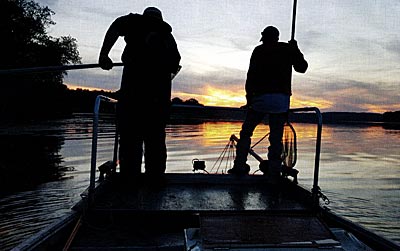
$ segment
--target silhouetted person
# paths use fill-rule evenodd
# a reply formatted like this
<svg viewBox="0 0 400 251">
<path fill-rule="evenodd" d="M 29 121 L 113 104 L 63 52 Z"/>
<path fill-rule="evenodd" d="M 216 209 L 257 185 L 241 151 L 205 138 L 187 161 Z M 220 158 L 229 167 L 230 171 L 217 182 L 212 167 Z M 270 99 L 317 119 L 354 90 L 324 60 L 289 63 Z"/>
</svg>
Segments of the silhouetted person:
<svg viewBox="0 0 400 251">
<path fill-rule="evenodd" d="M 126 43 L 121 59 L 124 64 L 121 85 L 119 92 L 117 108 L 117 122 L 120 135 L 119 161 L 121 177 L 128 180 L 140 174 L 143 154 L 145 162 L 145 174 L 155 179 L 165 174 L 167 156 L 165 127 L 169 117 L 171 101 L 171 74 L 177 74 L 181 57 L 174 39 L 171 26 L 163 20 L 161 11 L 154 7 L 147 7 L 142 14 L 130 14 L 116 18 L 106 32 L 99 58 L 99 63 L 102 69 L 107 70 L 111 69 L 113 64 L 108 54 L 119 37 L 123 36 Z"/>
<path fill-rule="evenodd" d="M 290 43 L 279 42 L 279 33 L 278 29 L 272 26 L 268 26 L 263 30 L 261 39 L 262 43 L 255 48 L 251 56 L 245 85 L 247 104 L 247 113 L 240 132 L 240 138 L 237 144 L 236 156 L 233 168 L 227 171 L 228 173 L 235 174 L 247 174 L 251 168 L 246 163 L 249 150 L 251 143 L 251 138 L 256 127 L 264 118 L 266 114 L 269 114 L 269 126 L 270 130 L 269 139 L 270 145 L 268 149 L 268 155 L 269 165 L 268 174 L 271 179 L 275 181 L 279 179 L 282 160 L 282 152 L 283 148 L 282 141 L 284 125 L 287 119 L 287 114 L 290 105 L 292 70 L 292 65 L 294 70 L 301 73 L 305 73 L 308 67 L 308 63 L 299 49 L 295 40 L 288 41 Z"/>
</svg>

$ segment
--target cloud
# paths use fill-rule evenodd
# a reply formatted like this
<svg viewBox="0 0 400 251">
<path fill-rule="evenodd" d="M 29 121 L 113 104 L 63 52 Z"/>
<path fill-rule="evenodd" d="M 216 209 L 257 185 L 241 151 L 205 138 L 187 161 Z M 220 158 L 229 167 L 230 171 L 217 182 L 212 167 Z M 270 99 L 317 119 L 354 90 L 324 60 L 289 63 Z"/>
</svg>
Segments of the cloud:
<svg viewBox="0 0 400 251">
<path fill-rule="evenodd" d="M 313 79 L 308 79 L 304 77 L 301 82 L 293 85 L 293 97 L 298 97 L 303 100 L 310 100 L 310 102 L 316 102 L 316 100 L 323 100 L 319 106 L 325 111 L 341 111 L 364 112 L 380 112 L 389 111 L 399 107 L 398 103 L 399 99 L 398 91 L 394 90 L 388 89 L 386 85 L 379 83 L 368 83 L 351 80 L 342 80 L 332 77 Z"/>
<path fill-rule="evenodd" d="M 120 85 L 122 71 L 122 67 L 115 67 L 109 71 L 105 71 L 99 68 L 83 70 L 69 71 L 66 77 L 64 82 L 68 85 L 69 84 L 75 86 L 81 86 L 84 88 L 86 87 L 115 91 L 119 89 Z"/>
<path fill-rule="evenodd" d="M 393 54 L 397 59 L 400 59 L 400 39 L 398 38 L 393 38 L 385 42 L 380 42 L 383 43 L 383 47 L 386 49 L 389 54 Z"/>
</svg>

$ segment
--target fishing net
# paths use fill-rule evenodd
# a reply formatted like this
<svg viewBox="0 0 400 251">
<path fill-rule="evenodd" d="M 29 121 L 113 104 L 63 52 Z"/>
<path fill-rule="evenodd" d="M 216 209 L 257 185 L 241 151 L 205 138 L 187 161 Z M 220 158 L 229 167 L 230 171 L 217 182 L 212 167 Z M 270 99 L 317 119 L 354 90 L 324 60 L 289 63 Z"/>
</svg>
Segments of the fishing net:
<svg viewBox="0 0 400 251">
<path fill-rule="evenodd" d="M 282 154 L 282 158 L 283 168 L 282 172 L 286 177 L 287 175 L 292 176 L 297 175 L 297 171 L 293 167 L 295 166 L 297 159 L 297 147 L 296 134 L 295 130 L 292 125 L 287 121 L 284 126 L 284 131 L 282 139 L 283 147 Z M 223 150 L 217 160 L 211 168 L 210 172 L 221 173 L 226 173 L 229 168 L 232 168 L 232 165 L 235 158 L 235 153 L 236 143 L 239 139 L 235 135 L 231 135 L 228 143 Z M 260 161 L 260 170 L 265 173 L 268 172 L 268 160 L 263 160 L 254 150 L 255 147 L 269 137 L 269 133 L 267 133 L 250 148 L 249 154 L 256 158 L 256 159 Z M 201 170 L 194 166 L 194 171 Z M 205 172 L 204 168 L 200 169 Z M 264 149 L 268 149 L 267 145 Z M 222 163 L 225 162 L 225 165 Z"/>
<path fill-rule="evenodd" d="M 282 140 L 283 147 L 282 152 L 281 158 L 282 158 L 284 166 L 288 168 L 292 168 L 295 166 L 297 159 L 297 148 L 296 133 L 294 127 L 288 122 L 286 122 L 284 126 L 284 130 Z M 269 135 L 269 133 L 266 134 L 250 148 L 253 149 L 257 145 L 266 139 Z M 265 148 L 268 149 L 268 147 Z"/>
<path fill-rule="evenodd" d="M 297 148 L 296 133 L 292 125 L 288 122 L 287 122 L 284 127 L 284 131 L 282 140 L 283 146 L 282 156 L 283 162 L 284 165 L 289 168 L 293 168 L 295 166 L 297 159 Z"/>
</svg>

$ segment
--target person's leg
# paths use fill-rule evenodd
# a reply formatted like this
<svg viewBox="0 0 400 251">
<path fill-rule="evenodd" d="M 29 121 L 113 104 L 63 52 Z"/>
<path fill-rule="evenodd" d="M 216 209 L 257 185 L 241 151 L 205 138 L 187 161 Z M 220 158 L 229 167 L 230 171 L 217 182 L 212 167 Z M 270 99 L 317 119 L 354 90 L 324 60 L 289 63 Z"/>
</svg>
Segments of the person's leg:
<svg viewBox="0 0 400 251">
<path fill-rule="evenodd" d="M 140 78 L 137 77 L 136 70 L 127 64 L 123 69 L 120 92 L 119 93 L 117 107 L 117 122 L 120 139 L 119 140 L 119 158 L 120 172 L 123 179 L 129 181 L 140 175 L 143 155 L 143 134 L 140 129 L 138 129 L 137 123 L 131 118 L 133 116 L 141 117 L 141 108 L 137 106 L 141 102 L 136 100 L 131 91 L 130 86 L 136 85 L 140 82 Z"/>
<path fill-rule="evenodd" d="M 165 173 L 166 169 L 167 154 L 166 141 L 165 124 L 159 123 L 149 126 L 152 128 L 146 133 L 145 140 L 145 173 L 151 175 L 161 175 Z"/>
<path fill-rule="evenodd" d="M 141 173 L 141 169 L 143 150 L 143 140 L 139 135 L 142 134 L 132 130 L 133 126 L 129 117 L 129 113 L 126 107 L 120 102 L 117 107 L 117 123 L 119 135 L 119 158 L 120 174 L 122 178 L 129 181 L 131 179 L 135 176 L 137 176 Z"/>
<path fill-rule="evenodd" d="M 244 172 L 248 173 L 249 166 L 246 164 L 249 151 L 251 144 L 251 138 L 256 127 L 262 120 L 264 118 L 265 114 L 257 112 L 252 109 L 248 109 L 245 120 L 242 125 L 240 133 L 240 137 L 237 143 L 236 150 L 236 155 L 233 168 L 228 171 L 230 173 L 235 173 L 235 170 L 238 170 L 238 172 Z"/>
<path fill-rule="evenodd" d="M 269 116 L 269 124 L 270 132 L 269 139 L 270 145 L 268 149 L 269 171 L 268 171 L 271 176 L 279 176 L 282 162 L 282 153 L 283 149 L 282 140 L 284 129 L 284 125 L 287 120 L 287 113 L 270 113 Z"/>
<path fill-rule="evenodd" d="M 134 176 L 138 176 L 141 172 L 141 168 L 143 152 L 143 140 L 139 137 L 135 136 L 130 133 L 120 132 L 119 151 L 119 159 L 120 171 L 121 175 L 128 180 Z"/>
<path fill-rule="evenodd" d="M 165 181 L 164 177 L 165 177 L 167 154 L 166 141 L 165 124 L 156 123 L 147 129 L 146 133 L 144 145 L 145 149 L 145 182 L 154 188 L 162 187 Z"/>
</svg>

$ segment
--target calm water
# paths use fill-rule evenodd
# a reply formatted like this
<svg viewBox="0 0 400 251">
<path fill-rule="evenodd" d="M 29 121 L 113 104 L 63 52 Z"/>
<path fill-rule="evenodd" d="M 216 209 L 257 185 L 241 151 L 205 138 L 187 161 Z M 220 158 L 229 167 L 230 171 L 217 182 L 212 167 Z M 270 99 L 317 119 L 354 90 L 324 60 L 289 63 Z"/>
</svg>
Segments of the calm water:
<svg viewBox="0 0 400 251">
<path fill-rule="evenodd" d="M 56 177 L 56 181 L 49 181 L 23 189 L 20 183 L 21 191 L 0 195 L 0 250 L 8 250 L 67 212 L 80 198 L 80 193 L 88 186 L 90 161 L 92 120 L 85 115 L 77 115 L 72 118 L 57 121 L 18 125 L 0 125 L 0 135 L 2 139 L 2 157 L 14 156 L 16 151 L 20 152 L 17 157 L 9 157 L 13 170 L 25 168 L 30 177 L 44 175 L 38 170 L 51 163 L 42 164 L 43 158 L 35 159 L 41 148 L 53 161 L 58 161 L 60 172 L 55 175 L 50 172 L 52 177 Z M 320 187 L 330 201 L 329 207 L 338 213 L 390 239 L 400 242 L 400 162 L 399 158 L 400 130 L 385 129 L 380 126 L 358 126 L 324 125 L 320 169 Z M 208 172 L 225 172 L 231 165 L 232 158 L 228 158 L 229 154 L 222 155 L 231 134 L 239 134 L 241 123 L 235 122 L 209 122 L 200 124 L 182 125 L 170 125 L 167 129 L 168 163 L 167 172 L 192 172 L 192 158 L 205 159 Z M 298 160 L 295 168 L 299 170 L 299 183 L 309 188 L 312 184 L 316 129 L 314 124 L 293 124 L 296 130 L 298 143 Z M 113 127 L 111 121 L 104 118 L 100 131 L 98 150 L 98 164 L 112 159 L 113 141 Z M 267 125 L 259 125 L 254 136 L 254 143 L 267 133 Z M 264 140 L 253 149 L 264 158 L 268 142 Z M 257 172 L 259 162 L 250 156 L 249 163 L 252 167 L 252 172 Z M 20 155 L 27 149 L 36 149 L 35 155 Z M 50 146 L 43 146 L 43 142 L 52 142 Z M 18 144 L 12 143 L 18 138 Z"/>
</svg>

